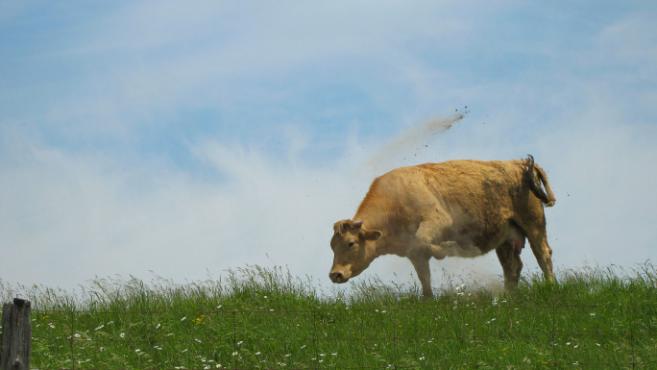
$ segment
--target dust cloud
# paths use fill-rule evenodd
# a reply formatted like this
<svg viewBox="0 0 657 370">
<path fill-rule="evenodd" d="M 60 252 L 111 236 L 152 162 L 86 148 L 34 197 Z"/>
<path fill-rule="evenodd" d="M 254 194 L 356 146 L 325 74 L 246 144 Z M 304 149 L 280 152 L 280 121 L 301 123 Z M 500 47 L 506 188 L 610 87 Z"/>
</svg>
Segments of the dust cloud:
<svg viewBox="0 0 657 370">
<path fill-rule="evenodd" d="M 429 120 L 420 125 L 414 126 L 398 134 L 395 138 L 375 152 L 366 163 L 366 168 L 371 171 L 378 174 L 391 168 L 411 156 L 416 155 L 418 151 L 428 146 L 428 144 L 433 137 L 448 130 L 455 124 L 464 118 L 467 110 L 464 113 L 459 112 L 447 117 L 436 117 Z"/>
</svg>

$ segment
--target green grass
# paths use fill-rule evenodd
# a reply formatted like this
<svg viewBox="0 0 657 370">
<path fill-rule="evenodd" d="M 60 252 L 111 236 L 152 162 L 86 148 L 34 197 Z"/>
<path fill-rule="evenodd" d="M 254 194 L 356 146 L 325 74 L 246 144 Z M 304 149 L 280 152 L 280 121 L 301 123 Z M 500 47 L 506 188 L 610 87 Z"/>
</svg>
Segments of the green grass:
<svg viewBox="0 0 657 370">
<path fill-rule="evenodd" d="M 251 369 L 291 368 L 328 369 L 402 368 L 421 369 L 492 369 L 579 368 L 594 369 L 657 368 L 657 272 L 650 264 L 639 270 L 621 276 L 612 269 L 562 273 L 557 284 L 547 284 L 536 278 L 525 281 L 513 294 L 494 294 L 485 290 L 472 291 L 462 287 L 448 289 L 432 300 L 419 300 L 416 290 L 363 282 L 348 295 L 324 297 L 313 289 L 312 282 L 296 279 L 280 269 L 268 270 L 255 267 L 239 270 L 223 280 L 181 285 L 165 281 L 147 284 L 135 279 L 127 281 L 100 280 L 84 290 L 82 297 L 38 287 L 31 290 L 30 298 L 33 302 L 33 347 L 32 368 L 228 368 Z M 0 296 L 6 299 L 10 292 L 0 283 Z"/>
</svg>

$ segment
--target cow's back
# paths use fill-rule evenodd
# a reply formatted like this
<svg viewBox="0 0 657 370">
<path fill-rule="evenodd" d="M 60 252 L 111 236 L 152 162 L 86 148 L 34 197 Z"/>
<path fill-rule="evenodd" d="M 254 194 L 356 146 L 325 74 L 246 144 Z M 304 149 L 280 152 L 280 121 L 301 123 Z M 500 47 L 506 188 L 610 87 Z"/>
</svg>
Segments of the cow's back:
<svg viewBox="0 0 657 370">
<path fill-rule="evenodd" d="M 455 233 L 444 237 L 457 239 L 459 235 L 472 239 L 474 243 L 482 245 L 499 233 L 513 216 L 519 194 L 522 190 L 523 166 L 521 161 L 489 161 L 458 160 L 438 163 L 429 163 L 413 166 L 397 168 L 379 177 L 373 182 L 367 195 L 361 204 L 355 217 L 369 220 L 373 227 L 385 230 L 387 235 L 398 235 L 402 238 L 415 232 L 421 223 L 429 219 L 443 218 L 445 223 L 450 224 L 449 232 Z"/>
</svg>

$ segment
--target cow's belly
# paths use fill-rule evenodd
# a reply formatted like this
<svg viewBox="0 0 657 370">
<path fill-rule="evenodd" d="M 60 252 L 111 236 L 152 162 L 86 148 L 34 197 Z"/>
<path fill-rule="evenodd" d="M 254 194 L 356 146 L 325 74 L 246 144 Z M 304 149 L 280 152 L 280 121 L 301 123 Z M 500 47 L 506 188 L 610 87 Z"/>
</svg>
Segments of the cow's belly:
<svg viewBox="0 0 657 370">
<path fill-rule="evenodd" d="M 441 252 L 444 256 L 455 257 L 463 257 L 470 258 L 479 256 L 485 253 L 481 248 L 471 243 L 451 241 L 447 241 L 441 243 L 437 246 L 440 254 Z"/>
<path fill-rule="evenodd" d="M 483 255 L 498 247 L 507 240 L 511 238 L 511 231 L 509 227 L 499 227 L 492 230 L 485 231 L 471 228 L 470 232 L 460 233 L 451 233 L 450 238 L 440 238 L 443 240 L 436 241 L 434 245 L 434 250 L 445 256 L 470 258 Z"/>
</svg>

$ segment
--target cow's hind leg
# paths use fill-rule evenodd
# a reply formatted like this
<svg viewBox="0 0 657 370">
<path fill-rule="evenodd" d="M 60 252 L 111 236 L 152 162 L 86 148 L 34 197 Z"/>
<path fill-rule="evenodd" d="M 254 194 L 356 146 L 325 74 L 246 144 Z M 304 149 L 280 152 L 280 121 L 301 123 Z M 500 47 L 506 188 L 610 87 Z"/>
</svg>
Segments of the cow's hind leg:
<svg viewBox="0 0 657 370">
<path fill-rule="evenodd" d="M 424 298 L 431 298 L 433 295 L 431 287 L 430 270 L 429 262 L 430 256 L 423 253 L 417 253 L 410 256 L 409 257 L 415 269 L 421 284 Z"/>
<path fill-rule="evenodd" d="M 543 273 L 546 280 L 550 281 L 554 281 L 555 279 L 553 271 L 552 254 L 552 250 L 548 244 L 545 224 L 540 225 L 532 225 L 525 230 L 528 239 L 532 250 Z"/>
<path fill-rule="evenodd" d="M 497 248 L 496 251 L 498 258 L 503 268 L 505 281 L 504 285 L 506 290 L 512 290 L 517 287 L 523 265 L 520 256 L 521 251 L 524 246 L 524 238 L 521 240 L 511 240 L 507 241 Z"/>
</svg>

